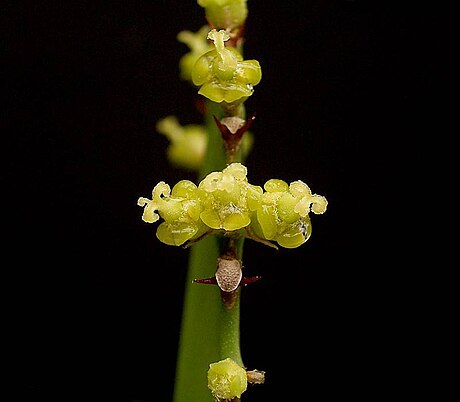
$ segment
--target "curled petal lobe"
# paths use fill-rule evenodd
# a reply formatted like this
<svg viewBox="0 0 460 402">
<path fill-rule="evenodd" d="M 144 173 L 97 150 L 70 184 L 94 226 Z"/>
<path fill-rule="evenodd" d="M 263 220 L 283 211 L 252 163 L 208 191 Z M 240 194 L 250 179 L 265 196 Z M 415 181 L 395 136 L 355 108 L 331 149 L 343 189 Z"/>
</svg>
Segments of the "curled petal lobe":
<svg viewBox="0 0 460 402">
<path fill-rule="evenodd" d="M 152 196 L 154 201 L 158 202 L 164 197 L 169 197 L 171 190 L 169 185 L 162 181 L 161 180 L 154 188 L 152 192 Z"/>
<path fill-rule="evenodd" d="M 303 182 L 299 180 L 291 183 L 289 187 L 289 190 L 291 193 L 298 201 L 294 209 L 300 216 L 305 217 L 310 211 L 316 214 L 321 214 L 325 212 L 327 207 L 327 201 L 325 197 L 319 195 L 313 194 L 308 186 Z"/>
<path fill-rule="evenodd" d="M 144 197 L 140 197 L 137 202 L 139 206 L 144 207 L 144 210 L 142 218 L 145 222 L 149 223 L 153 223 L 157 221 L 160 217 L 157 212 L 164 196 L 169 196 L 170 192 L 170 187 L 164 182 L 159 182 L 154 188 L 152 192 L 152 201 Z"/>
<path fill-rule="evenodd" d="M 315 214 L 322 214 L 326 211 L 328 203 L 327 199 L 324 196 L 314 195 L 313 198 L 311 209 Z"/>
<path fill-rule="evenodd" d="M 153 223 L 159 220 L 160 216 L 156 213 L 157 209 L 157 205 L 152 201 L 144 197 L 140 197 L 138 200 L 137 204 L 142 207 L 144 207 L 144 211 L 142 217 L 143 221 L 147 222 L 148 223 Z"/>
</svg>

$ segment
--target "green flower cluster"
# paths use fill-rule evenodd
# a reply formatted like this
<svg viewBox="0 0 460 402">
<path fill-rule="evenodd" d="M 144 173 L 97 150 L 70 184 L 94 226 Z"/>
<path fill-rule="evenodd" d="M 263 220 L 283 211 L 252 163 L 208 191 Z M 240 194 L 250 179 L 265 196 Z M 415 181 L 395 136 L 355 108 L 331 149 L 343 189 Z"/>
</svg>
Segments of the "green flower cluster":
<svg viewBox="0 0 460 402">
<path fill-rule="evenodd" d="M 138 205 L 144 208 L 142 219 L 146 222 L 153 223 L 163 219 L 156 232 L 158 239 L 165 244 L 179 246 L 187 242 L 193 242 L 209 234 L 232 234 L 236 236 L 242 236 L 263 242 L 275 242 L 284 248 L 295 248 L 306 242 L 311 234 L 311 225 L 309 213 L 321 214 L 326 211 L 327 201 L 325 197 L 313 194 L 308 186 L 300 180 L 289 184 L 279 179 L 268 180 L 263 187 L 250 184 L 247 179 L 247 168 L 240 163 L 232 163 L 221 171 L 210 173 L 197 185 L 188 180 L 179 181 L 171 190 L 170 186 L 162 181 L 155 186 L 152 193 L 152 200 L 141 196 L 138 200 Z"/>
</svg>

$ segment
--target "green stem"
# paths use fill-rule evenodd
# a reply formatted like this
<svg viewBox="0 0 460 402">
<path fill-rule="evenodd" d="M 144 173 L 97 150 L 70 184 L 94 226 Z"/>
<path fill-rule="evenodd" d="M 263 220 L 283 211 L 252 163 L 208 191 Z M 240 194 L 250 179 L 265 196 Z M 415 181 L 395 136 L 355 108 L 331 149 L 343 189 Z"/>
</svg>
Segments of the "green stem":
<svg viewBox="0 0 460 402">
<path fill-rule="evenodd" d="M 185 286 L 181 329 L 178 350 L 173 402 L 189 402 L 193 401 L 208 402 L 213 402 L 213 398 L 207 386 L 207 373 L 210 363 L 219 360 L 219 343 L 220 337 L 218 330 L 221 325 L 221 299 L 218 287 L 193 283 L 194 279 L 211 277 L 215 274 L 217 258 L 220 254 L 220 240 L 214 237 L 207 237 L 191 246 L 189 260 L 187 279 Z M 199 175 L 200 180 L 212 171 L 221 170 L 225 167 L 225 155 L 221 136 L 214 122 L 213 115 L 220 117 L 222 112 L 219 106 L 212 102 L 206 102 L 205 122 L 208 134 L 208 147 L 203 167 Z"/>
<path fill-rule="evenodd" d="M 191 246 L 188 271 L 184 294 L 183 312 L 178 351 L 173 402 L 213 402 L 213 397 L 207 386 L 207 373 L 210 363 L 230 357 L 237 363 L 243 366 L 240 348 L 240 298 L 241 288 L 237 288 L 235 304 L 229 309 L 223 304 L 219 287 L 193 283 L 193 279 L 208 278 L 214 276 L 218 257 L 226 252 L 227 243 L 225 239 L 221 239 L 210 236 L 203 239 Z M 199 175 L 200 180 L 212 171 L 222 170 L 226 165 L 225 149 L 221 135 L 215 123 L 213 115 L 221 119 L 223 112 L 219 105 L 207 101 L 205 118 L 208 134 L 208 147 L 203 168 Z M 236 254 L 241 261 L 243 239 L 238 239 L 236 246 Z"/>
<path fill-rule="evenodd" d="M 214 116 L 221 118 L 223 114 L 220 105 L 210 101 L 206 101 L 204 121 L 208 134 L 208 139 L 207 150 L 202 168 L 197 179 L 201 180 L 208 174 L 213 171 L 218 171 L 223 169 L 226 165 L 226 158 L 225 151 L 221 135 L 214 121 Z"/>
<path fill-rule="evenodd" d="M 229 357 L 230 358 L 240 365 L 244 367 L 240 349 L 240 296 L 241 288 L 236 289 L 236 301 L 230 310 L 221 303 L 220 308 L 220 324 L 218 329 L 219 337 L 219 344 L 220 353 L 218 361 Z"/>
<path fill-rule="evenodd" d="M 187 279 L 185 287 L 183 312 L 179 344 L 173 402 L 189 402 L 193 401 L 214 402 L 207 386 L 206 378 L 210 362 L 219 361 L 218 333 L 220 308 L 220 300 L 219 287 L 192 283 L 194 279 L 211 277 L 215 272 L 216 261 L 219 255 L 219 249 L 217 239 L 213 237 L 208 237 L 191 246 Z"/>
</svg>

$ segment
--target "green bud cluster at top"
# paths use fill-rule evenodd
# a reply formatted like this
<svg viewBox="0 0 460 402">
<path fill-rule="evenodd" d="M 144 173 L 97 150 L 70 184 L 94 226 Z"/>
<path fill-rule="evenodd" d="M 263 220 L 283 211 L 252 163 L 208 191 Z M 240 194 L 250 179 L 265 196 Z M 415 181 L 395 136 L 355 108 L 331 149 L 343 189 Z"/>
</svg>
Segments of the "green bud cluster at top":
<svg viewBox="0 0 460 402">
<path fill-rule="evenodd" d="M 248 13 L 247 4 L 247 0 L 197 0 L 198 4 L 205 9 L 205 15 L 210 24 L 218 29 L 227 29 L 232 30 L 243 26 L 246 20 Z"/>
<path fill-rule="evenodd" d="M 198 93 L 217 103 L 225 102 L 230 103 L 237 102 L 244 102 L 253 92 L 253 86 L 257 85 L 261 79 L 261 68 L 259 62 L 255 60 L 244 60 L 241 54 L 234 47 L 225 47 L 224 42 L 231 38 L 225 30 L 212 29 L 208 34 L 208 38 L 214 42 L 215 49 L 209 51 L 198 58 L 192 70 L 192 83 L 200 88 Z"/>
<path fill-rule="evenodd" d="M 166 244 L 178 246 L 198 240 L 205 235 L 214 234 L 231 234 L 265 242 L 275 242 L 284 248 L 295 248 L 306 242 L 311 234 L 311 225 L 309 213 L 321 214 L 326 211 L 327 201 L 325 197 L 313 194 L 307 185 L 299 180 L 289 184 L 279 179 L 268 180 L 263 187 L 250 184 L 247 179 L 247 168 L 240 163 L 232 163 L 221 171 L 210 173 L 197 185 L 188 180 L 179 181 L 172 189 L 163 180 L 154 187 L 151 200 L 144 197 L 138 198 L 138 205 L 144 208 L 142 219 L 146 222 L 153 223 L 163 219 L 162 223 L 158 226 L 156 234 L 159 240 Z"/>
</svg>

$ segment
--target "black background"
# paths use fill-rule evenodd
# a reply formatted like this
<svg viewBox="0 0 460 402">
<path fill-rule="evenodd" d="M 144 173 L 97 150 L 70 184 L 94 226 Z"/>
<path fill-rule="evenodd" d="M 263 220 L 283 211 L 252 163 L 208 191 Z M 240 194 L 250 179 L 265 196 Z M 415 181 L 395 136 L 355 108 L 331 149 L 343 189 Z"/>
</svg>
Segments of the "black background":
<svg viewBox="0 0 460 402">
<path fill-rule="evenodd" d="M 175 113 L 182 124 L 201 122 L 194 88 L 179 79 L 178 60 L 188 49 L 175 38 L 183 28 L 195 31 L 205 23 L 203 9 L 193 1 L 81 1 L 2 2 L 1 19 L 6 103 L 2 113 L 3 186 L 4 271 L 7 347 L 13 358 L 9 370 L 14 391 L 29 400 L 171 401 L 188 251 L 159 243 L 155 236 L 155 226 L 143 223 L 136 198 L 149 195 L 156 182 L 163 180 L 172 185 L 183 177 L 194 181 L 194 174 L 169 167 L 165 154 L 167 140 L 155 131 L 156 120 Z M 243 357 L 247 366 L 267 371 L 267 384 L 249 388 L 246 399 L 253 401 L 306 399 L 316 401 L 347 395 L 359 400 L 390 393 L 389 389 L 402 382 L 400 375 L 381 369 L 404 344 L 405 315 L 396 304 L 405 275 L 394 267 L 396 243 L 388 203 L 398 176 L 395 166 L 401 144 L 409 144 L 414 135 L 413 122 L 423 91 L 419 82 L 430 83 L 416 58 L 427 41 L 425 15 L 407 7 L 386 7 L 363 1 L 249 1 L 244 57 L 260 61 L 264 77 L 247 103 L 247 113 L 257 112 L 254 124 L 255 146 L 247 161 L 249 182 L 261 185 L 270 178 L 301 180 L 330 201 L 326 214 L 312 217 L 313 233 L 309 241 L 298 249 L 277 251 L 247 241 L 244 262 L 247 272 L 264 278 L 244 290 L 241 324 Z"/>
</svg>

